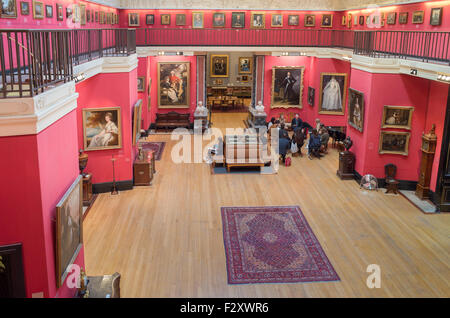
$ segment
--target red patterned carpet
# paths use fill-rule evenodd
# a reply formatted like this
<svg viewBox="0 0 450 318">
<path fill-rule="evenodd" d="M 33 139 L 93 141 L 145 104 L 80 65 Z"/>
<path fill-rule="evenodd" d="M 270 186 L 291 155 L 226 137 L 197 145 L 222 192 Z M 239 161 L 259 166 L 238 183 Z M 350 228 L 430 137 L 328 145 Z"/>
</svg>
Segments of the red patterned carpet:
<svg viewBox="0 0 450 318">
<path fill-rule="evenodd" d="M 228 284 L 263 283 L 283 283 L 333 281 L 340 280 L 305 218 L 298 206 L 282 206 L 278 207 L 221 207 L 224 241 L 227 262 Z"/>
<path fill-rule="evenodd" d="M 166 143 L 164 142 L 142 142 L 140 143 L 144 151 L 145 150 L 150 150 L 154 151 L 155 159 L 155 160 L 159 161 L 161 159 L 165 146 Z"/>
</svg>

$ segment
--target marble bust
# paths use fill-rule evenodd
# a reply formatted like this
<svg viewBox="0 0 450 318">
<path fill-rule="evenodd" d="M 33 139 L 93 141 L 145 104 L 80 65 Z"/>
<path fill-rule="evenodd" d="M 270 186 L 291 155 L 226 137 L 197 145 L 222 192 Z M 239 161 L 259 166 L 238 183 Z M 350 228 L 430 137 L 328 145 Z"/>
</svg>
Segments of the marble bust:
<svg viewBox="0 0 450 318">
<path fill-rule="evenodd" d="M 200 116 L 207 116 L 208 114 L 208 109 L 204 106 L 202 101 L 199 101 L 197 107 L 195 111 L 195 115 Z"/>
<path fill-rule="evenodd" d="M 262 101 L 259 101 L 257 106 L 255 107 L 256 111 L 256 112 L 260 114 L 265 113 L 265 108 L 263 104 L 262 105 Z"/>
</svg>

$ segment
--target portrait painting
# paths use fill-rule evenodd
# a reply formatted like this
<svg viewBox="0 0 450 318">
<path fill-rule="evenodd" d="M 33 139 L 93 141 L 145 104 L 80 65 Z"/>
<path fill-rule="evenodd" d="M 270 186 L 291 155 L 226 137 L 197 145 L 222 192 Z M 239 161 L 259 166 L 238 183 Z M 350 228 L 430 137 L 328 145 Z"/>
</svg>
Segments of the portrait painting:
<svg viewBox="0 0 450 318">
<path fill-rule="evenodd" d="M 232 28 L 244 28 L 245 26 L 245 13 L 243 12 L 232 12 L 232 17 L 231 24 Z"/>
<path fill-rule="evenodd" d="M 410 137 L 410 133 L 408 132 L 380 131 L 379 154 L 398 154 L 408 156 L 409 145 Z"/>
<path fill-rule="evenodd" d="M 347 22 L 347 16 L 344 15 L 342 16 L 341 25 L 346 26 Z"/>
<path fill-rule="evenodd" d="M 46 5 L 45 8 L 46 14 L 46 18 L 52 18 L 53 16 L 53 7 L 50 5 Z"/>
<path fill-rule="evenodd" d="M 215 12 L 213 15 L 213 22 L 212 26 L 215 27 L 225 27 L 225 13 L 219 12 Z"/>
<path fill-rule="evenodd" d="M 192 15 L 192 27 L 195 28 L 204 28 L 204 16 L 203 12 L 193 12 Z"/>
<path fill-rule="evenodd" d="M 158 62 L 158 108 L 189 108 L 190 102 L 189 103 L 190 83 L 190 62 Z"/>
<path fill-rule="evenodd" d="M 99 23 L 101 24 L 105 24 L 105 12 L 101 11 L 99 13 Z"/>
<path fill-rule="evenodd" d="M 162 14 L 161 17 L 161 25 L 170 25 L 171 21 L 171 17 L 170 14 Z"/>
<path fill-rule="evenodd" d="M 399 24 L 407 24 L 408 20 L 408 12 L 403 12 L 399 14 Z"/>
<path fill-rule="evenodd" d="M 154 18 L 154 14 L 147 14 L 146 17 L 146 25 L 153 25 L 155 20 Z"/>
<path fill-rule="evenodd" d="M 73 5 L 73 22 L 76 23 L 80 23 L 81 19 L 81 10 L 79 5 Z"/>
<path fill-rule="evenodd" d="M 211 55 L 210 66 L 210 77 L 228 77 L 229 71 L 229 56 L 227 55 Z"/>
<path fill-rule="evenodd" d="M 333 15 L 331 14 L 323 14 L 322 16 L 322 20 L 321 27 L 332 27 Z"/>
<path fill-rule="evenodd" d="M 112 14 L 113 13 L 110 12 L 106 13 L 106 24 L 112 24 Z"/>
<path fill-rule="evenodd" d="M 282 27 L 283 25 L 283 18 L 282 14 L 272 14 L 271 19 L 271 26 L 274 27 Z"/>
<path fill-rule="evenodd" d="M 85 25 L 86 23 L 86 5 L 80 5 L 80 23 L 81 25 Z"/>
<path fill-rule="evenodd" d="M 365 21 L 365 17 L 363 16 L 359 16 L 359 25 L 362 25 L 360 26 L 364 25 Z"/>
<path fill-rule="evenodd" d="M 385 105 L 383 111 L 383 117 L 382 128 L 392 128 L 405 129 L 410 130 L 411 128 L 412 118 L 414 107 L 408 106 L 391 106 Z"/>
<path fill-rule="evenodd" d="M 284 108 L 293 107 L 302 108 L 303 77 L 304 73 L 304 67 L 296 66 L 274 66 L 272 70 L 272 101 L 271 108 Z"/>
<path fill-rule="evenodd" d="M 347 21 L 347 27 L 350 28 L 352 27 L 353 17 L 353 15 L 352 14 L 348 14 Z"/>
<path fill-rule="evenodd" d="M 387 14 L 387 18 L 386 23 L 389 25 L 394 25 L 396 24 L 397 16 L 397 12 L 391 12 Z"/>
<path fill-rule="evenodd" d="M 304 24 L 305 27 L 314 27 L 315 25 L 315 15 L 307 14 L 309 15 L 305 15 L 305 19 Z"/>
<path fill-rule="evenodd" d="M 121 116 L 121 111 L 120 107 L 108 107 L 110 108 L 105 108 L 83 109 L 84 147 L 85 151 L 98 150 L 117 149 L 122 147 Z"/>
<path fill-rule="evenodd" d="M 252 11 L 251 16 L 251 28 L 265 28 L 265 14 L 263 13 L 253 13 Z"/>
<path fill-rule="evenodd" d="M 347 74 L 343 73 L 322 73 L 321 76 L 320 94 L 319 109 L 319 113 L 323 114 L 338 115 L 344 115 L 344 104 L 346 99 L 347 81 Z"/>
<path fill-rule="evenodd" d="M 289 15 L 288 18 L 288 25 L 291 26 L 298 26 L 299 24 L 299 15 Z"/>
<path fill-rule="evenodd" d="M 128 16 L 129 21 L 128 25 L 131 26 L 139 26 L 140 24 L 139 17 L 139 13 L 129 13 Z"/>
<path fill-rule="evenodd" d="M 33 18 L 36 19 L 43 19 L 44 17 L 44 4 L 41 2 L 37 1 L 33 1 Z"/>
<path fill-rule="evenodd" d="M 412 23 L 415 24 L 422 24 L 424 21 L 424 11 L 415 11 L 413 14 L 412 19 Z"/>
<path fill-rule="evenodd" d="M 138 100 L 138 101 L 134 107 L 133 118 L 133 138 L 132 142 L 134 146 L 137 144 L 140 138 L 141 125 L 142 119 L 142 100 Z"/>
<path fill-rule="evenodd" d="M 186 15 L 184 14 L 176 14 L 176 25 L 178 26 L 182 26 L 186 25 Z"/>
<path fill-rule="evenodd" d="M 310 106 L 314 106 L 315 100 L 315 88 L 309 87 L 308 88 L 308 103 Z"/>
<path fill-rule="evenodd" d="M 238 64 L 239 70 L 239 74 L 252 74 L 252 58 L 250 57 L 239 57 L 239 66 Z"/>
<path fill-rule="evenodd" d="M 56 206 L 56 256 L 57 286 L 61 287 L 66 279 L 69 272 L 68 267 L 74 263 L 82 247 L 83 241 L 82 219 L 83 213 L 82 196 L 82 176 L 79 175 Z"/>
<path fill-rule="evenodd" d="M 0 5 L 1 3 L 1 12 L 0 17 L 3 18 L 17 18 L 17 7 L 16 0 L 1 0 Z"/>
<path fill-rule="evenodd" d="M 353 20 L 353 25 L 356 26 L 359 24 L 359 18 L 356 14 L 353 19 L 354 21 Z"/>
<path fill-rule="evenodd" d="M 66 19 L 70 21 L 71 19 L 72 21 L 73 15 L 73 9 L 70 7 L 66 7 Z"/>
<path fill-rule="evenodd" d="M 442 7 L 440 8 L 432 8 L 431 11 L 430 21 L 430 25 L 434 26 L 438 26 L 441 25 L 442 21 L 442 15 L 443 9 Z"/>
<path fill-rule="evenodd" d="M 140 92 L 144 92 L 145 88 L 144 90 L 145 84 L 145 77 L 141 76 L 137 78 L 137 91 Z"/>
<path fill-rule="evenodd" d="M 64 17 L 63 19 L 63 6 L 59 4 L 56 4 L 56 15 L 57 21 L 63 21 Z"/>
<path fill-rule="evenodd" d="M 29 2 L 22 1 L 20 4 L 21 6 L 21 14 L 24 15 L 29 15 L 30 13 L 30 9 Z"/>
<path fill-rule="evenodd" d="M 87 23 L 91 22 L 91 12 L 90 10 L 86 10 L 86 21 Z"/>
<path fill-rule="evenodd" d="M 348 121 L 349 125 L 361 132 L 363 132 L 364 124 L 364 112 L 365 108 L 364 103 L 364 94 L 351 88 L 349 89 L 348 110 Z"/>
<path fill-rule="evenodd" d="M 99 13 L 100 12 L 96 11 L 94 16 L 95 20 L 94 20 L 97 24 L 99 21 Z"/>
</svg>

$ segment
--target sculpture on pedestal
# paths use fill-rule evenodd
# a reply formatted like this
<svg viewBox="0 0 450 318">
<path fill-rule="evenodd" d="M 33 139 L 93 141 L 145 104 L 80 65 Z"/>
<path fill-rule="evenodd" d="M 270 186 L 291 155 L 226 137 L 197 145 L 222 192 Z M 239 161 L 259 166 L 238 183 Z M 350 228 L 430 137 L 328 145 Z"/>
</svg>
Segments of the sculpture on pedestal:
<svg viewBox="0 0 450 318">
<path fill-rule="evenodd" d="M 196 115 L 194 116 L 207 116 L 208 114 L 208 109 L 204 106 L 202 101 L 199 101 L 196 109 L 194 114 Z"/>
<path fill-rule="evenodd" d="M 88 159 L 88 154 L 84 153 L 84 151 L 85 150 L 81 149 L 79 151 L 79 166 L 80 174 L 84 177 L 86 177 L 87 174 L 83 172 L 87 165 Z"/>
<path fill-rule="evenodd" d="M 262 101 L 259 101 L 257 106 L 255 108 L 257 112 L 257 114 L 261 114 L 265 113 L 265 108 L 263 104 L 262 105 Z"/>
</svg>

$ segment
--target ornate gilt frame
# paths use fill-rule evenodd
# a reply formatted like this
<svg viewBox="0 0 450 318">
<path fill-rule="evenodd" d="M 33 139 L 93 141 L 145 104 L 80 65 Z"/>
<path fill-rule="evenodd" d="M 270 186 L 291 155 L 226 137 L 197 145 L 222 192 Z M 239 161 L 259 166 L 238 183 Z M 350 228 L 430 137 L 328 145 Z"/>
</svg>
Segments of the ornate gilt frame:
<svg viewBox="0 0 450 318">
<path fill-rule="evenodd" d="M 122 148 L 122 129 L 121 120 L 122 122 L 121 113 L 121 108 L 119 107 L 106 107 L 104 108 L 87 108 L 83 109 L 83 143 L 85 151 L 106 150 L 114 149 L 118 149 Z M 116 146 L 108 146 L 102 147 L 88 148 L 86 133 L 86 113 L 89 112 L 96 112 L 94 111 L 100 112 L 113 111 L 117 111 L 117 117 L 118 139 L 118 145 Z"/>
<path fill-rule="evenodd" d="M 272 78 L 271 99 L 271 109 L 280 108 L 285 108 L 283 109 L 292 108 L 296 108 L 303 109 L 303 99 L 304 79 L 305 67 L 303 66 L 274 66 L 272 69 Z M 277 69 L 300 69 L 301 71 L 301 82 L 299 96 L 299 105 L 285 105 L 275 104 L 274 98 L 275 80 L 275 73 Z"/>
<path fill-rule="evenodd" d="M 344 73 L 321 73 L 320 81 L 319 100 L 319 114 L 338 115 L 344 115 L 345 113 L 346 100 L 347 94 L 348 74 Z M 323 92 L 323 77 L 325 76 L 343 76 L 345 77 L 343 93 L 342 100 L 342 111 L 332 111 L 322 110 Z"/>
<path fill-rule="evenodd" d="M 214 77 L 225 78 L 229 77 L 229 55 L 211 55 L 210 60 L 210 77 Z M 226 71 L 226 75 L 214 75 L 213 72 L 213 61 L 215 57 L 225 58 L 226 60 L 227 67 Z"/>
<path fill-rule="evenodd" d="M 382 154 L 397 154 L 405 156 L 408 156 L 409 152 L 409 145 L 411 134 L 410 132 L 406 132 L 388 131 L 380 131 L 379 149 L 379 153 Z M 404 135 L 408 138 L 406 138 L 405 151 L 394 151 L 384 150 L 382 149 L 383 143 L 383 137 L 388 134 L 395 135 Z"/>
<path fill-rule="evenodd" d="M 411 130 L 412 118 L 413 112 L 415 108 L 412 106 L 393 106 L 385 105 L 383 109 L 382 123 L 381 128 L 391 128 L 402 129 Z M 395 125 L 385 124 L 387 112 L 389 109 L 408 110 L 409 110 L 409 114 L 408 123 L 407 125 Z"/>
<path fill-rule="evenodd" d="M 265 27 L 265 12 L 251 12 L 250 27 L 250 28 L 259 29 L 264 29 Z M 255 15 L 261 15 L 263 16 L 262 21 L 263 25 L 260 27 L 254 26 L 253 24 Z"/>
<path fill-rule="evenodd" d="M 190 106 L 190 87 L 191 83 L 190 62 L 170 61 L 166 61 L 168 62 L 158 62 L 157 75 L 157 84 L 158 88 L 157 92 L 158 96 L 158 108 L 162 109 L 179 108 L 177 109 L 185 108 L 189 108 Z M 188 73 L 187 77 L 186 94 L 186 104 L 182 105 L 161 105 L 161 64 L 186 64 L 187 73 Z"/>
</svg>

